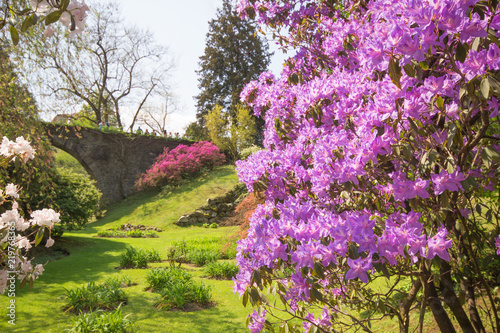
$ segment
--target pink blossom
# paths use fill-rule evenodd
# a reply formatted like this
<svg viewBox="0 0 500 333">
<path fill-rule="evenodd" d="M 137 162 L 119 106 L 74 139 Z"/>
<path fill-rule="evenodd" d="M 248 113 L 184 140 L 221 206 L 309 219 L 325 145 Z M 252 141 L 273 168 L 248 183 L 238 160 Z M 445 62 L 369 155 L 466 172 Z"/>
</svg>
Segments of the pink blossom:
<svg viewBox="0 0 500 333">
<path fill-rule="evenodd" d="M 434 258 L 437 254 L 441 259 L 448 261 L 451 259 L 447 250 L 452 247 L 452 240 L 450 239 L 446 240 L 447 235 L 447 231 L 445 227 L 441 226 L 437 234 L 428 240 L 428 249 L 427 258 L 430 259 Z"/>
<path fill-rule="evenodd" d="M 368 280 L 367 271 L 372 270 L 372 262 L 370 257 L 365 259 L 359 258 L 354 260 L 348 257 L 347 263 L 350 269 L 346 274 L 345 278 L 348 280 L 358 278 L 363 282 L 368 284 Z"/>
</svg>

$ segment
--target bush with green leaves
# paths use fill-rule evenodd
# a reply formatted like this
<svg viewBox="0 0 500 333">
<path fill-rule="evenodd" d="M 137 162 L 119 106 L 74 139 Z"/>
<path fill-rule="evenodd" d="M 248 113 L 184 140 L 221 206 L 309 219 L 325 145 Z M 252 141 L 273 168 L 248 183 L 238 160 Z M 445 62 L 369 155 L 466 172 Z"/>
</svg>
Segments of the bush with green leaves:
<svg viewBox="0 0 500 333">
<path fill-rule="evenodd" d="M 156 304 L 156 308 L 166 309 L 170 309 L 174 308 L 183 309 L 186 304 L 191 303 L 197 303 L 201 305 L 206 305 L 212 301 L 211 287 L 194 281 L 191 274 L 180 268 L 168 267 L 170 268 L 157 268 L 149 271 L 146 278 L 147 284 L 147 289 L 157 292 L 162 296 Z"/>
<path fill-rule="evenodd" d="M 232 262 L 228 262 L 216 261 L 217 262 L 212 262 L 208 264 L 204 267 L 205 274 L 209 277 L 215 279 L 231 279 L 236 276 L 240 268 L 236 264 Z"/>
<path fill-rule="evenodd" d="M 240 154 L 240 160 L 245 160 L 251 155 L 254 153 L 259 151 L 263 149 L 262 148 L 255 145 L 252 145 L 252 146 L 242 149 L 241 153 Z"/>
<path fill-rule="evenodd" d="M 61 224 L 71 229 L 77 227 L 82 227 L 94 216 L 99 214 L 100 208 L 99 204 L 102 194 L 95 186 L 95 181 L 90 179 L 88 175 L 77 172 L 72 169 L 61 168 L 57 170 L 58 177 L 55 179 L 56 187 L 56 192 L 55 201 L 60 210 L 61 216 Z"/>
<path fill-rule="evenodd" d="M 78 312 L 86 312 L 100 309 L 105 310 L 109 310 L 114 309 L 121 304 L 127 304 L 127 297 L 122 289 L 125 286 L 132 285 L 128 276 L 120 279 L 116 278 L 108 279 L 104 283 L 98 284 L 91 282 L 79 288 L 71 289 L 65 289 L 66 293 L 63 297 L 66 301 L 66 304 L 62 307 L 66 311 L 77 313 Z"/>
<path fill-rule="evenodd" d="M 120 268 L 146 268 L 148 263 L 155 262 L 161 262 L 161 259 L 157 250 L 151 250 L 137 249 L 133 247 L 126 248 L 126 252 L 122 256 L 120 262 Z"/>
<path fill-rule="evenodd" d="M 132 327 L 133 323 L 128 317 L 130 315 L 123 315 L 121 305 L 112 312 L 106 312 L 102 310 L 99 310 L 87 313 L 80 313 L 79 316 L 73 319 L 73 327 L 67 330 L 67 332 L 76 333 L 108 332 L 109 333 L 125 333 L 134 332 Z"/>
<path fill-rule="evenodd" d="M 214 237 L 210 238 L 200 238 L 176 241 L 171 244 L 173 245 L 169 250 L 169 261 L 181 263 L 191 263 L 197 266 L 202 266 L 208 263 L 216 261 L 219 259 L 234 259 L 236 254 L 236 244 L 233 246 L 228 248 L 224 248 L 224 244 L 227 242 L 227 239 L 219 237 Z"/>
<path fill-rule="evenodd" d="M 192 278 L 191 274 L 184 270 L 179 268 L 154 268 L 156 269 L 149 270 L 146 277 L 146 289 L 156 292 L 164 288 L 172 285 L 176 283 L 185 284 L 190 282 Z"/>
<path fill-rule="evenodd" d="M 108 230 L 104 230 L 98 231 L 97 235 L 98 237 L 117 238 L 128 238 L 126 237 L 135 238 L 158 238 L 158 234 L 156 232 L 149 230 L 133 230 L 127 231 L 112 229 Z"/>
</svg>

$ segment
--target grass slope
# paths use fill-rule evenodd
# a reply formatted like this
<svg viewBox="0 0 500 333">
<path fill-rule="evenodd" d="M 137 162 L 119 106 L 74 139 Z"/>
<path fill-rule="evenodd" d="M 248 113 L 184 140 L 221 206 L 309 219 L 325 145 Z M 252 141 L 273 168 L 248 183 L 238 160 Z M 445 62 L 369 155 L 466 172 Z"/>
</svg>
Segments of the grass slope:
<svg viewBox="0 0 500 333">
<path fill-rule="evenodd" d="M 36 281 L 32 290 L 27 287 L 17 291 L 16 300 L 16 326 L 8 325 L 7 309 L 10 299 L 6 296 L 0 294 L 0 332 L 61 332 L 71 327 L 73 314 L 61 312 L 64 301 L 60 297 L 65 290 L 81 286 L 93 281 L 97 283 L 103 282 L 106 278 L 123 274 L 129 276 L 136 285 L 124 289 L 128 297 L 128 304 L 122 307 L 124 314 L 131 314 L 130 318 L 135 321 L 134 332 L 248 332 L 245 323 L 246 315 L 251 312 L 251 308 L 243 308 L 237 295 L 232 293 L 233 281 L 203 279 L 204 283 L 212 286 L 212 290 L 217 306 L 197 312 L 172 312 L 154 309 L 154 305 L 157 299 L 157 294 L 144 291 L 147 271 L 143 269 L 121 270 L 115 269 L 119 264 L 120 256 L 128 246 L 159 250 L 162 259 L 166 259 L 167 249 L 172 241 L 187 238 L 222 236 L 234 233 L 238 227 L 227 227 L 214 229 L 198 227 L 182 228 L 172 224 L 182 215 L 192 211 L 206 202 L 207 198 L 213 198 L 224 193 L 235 185 L 238 180 L 233 167 L 223 166 L 200 178 L 186 182 L 183 187 L 166 193 L 147 192 L 137 194 L 110 208 L 105 217 L 89 225 L 83 230 L 65 233 L 62 239 L 57 240 L 57 246 L 68 249 L 71 255 L 47 264 L 43 275 Z M 158 238 L 130 238 L 110 239 L 94 237 L 98 231 L 118 226 L 125 223 L 139 224 L 157 226 L 163 229 Z M 185 267 L 199 279 L 203 274 L 203 268 Z M 149 264 L 150 268 L 168 265 L 166 263 Z"/>
</svg>

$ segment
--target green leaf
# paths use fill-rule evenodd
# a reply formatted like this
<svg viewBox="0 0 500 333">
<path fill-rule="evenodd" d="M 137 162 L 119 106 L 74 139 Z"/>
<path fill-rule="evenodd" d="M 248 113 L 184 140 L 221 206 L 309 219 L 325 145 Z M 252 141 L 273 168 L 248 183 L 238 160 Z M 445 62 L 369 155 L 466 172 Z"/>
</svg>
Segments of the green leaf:
<svg viewBox="0 0 500 333">
<path fill-rule="evenodd" d="M 389 62 L 389 75 L 392 81 L 397 87 L 401 89 L 401 85 L 400 80 L 402 76 L 401 68 L 400 68 L 399 64 L 399 60 L 394 60 L 394 58 L 391 58 Z"/>
<path fill-rule="evenodd" d="M 247 306 L 249 296 L 248 291 L 245 291 L 243 295 L 242 302 L 243 306 L 246 307 L 246 304 Z"/>
<path fill-rule="evenodd" d="M 60 1 L 60 5 L 59 7 L 62 11 L 66 11 L 67 8 L 70 2 L 69 0 L 62 0 Z"/>
<path fill-rule="evenodd" d="M 457 126 L 454 124 L 456 123 L 451 123 L 448 131 L 447 144 L 447 148 L 450 148 L 454 141 L 455 136 L 457 132 Z"/>
<path fill-rule="evenodd" d="M 421 64 L 420 65 L 423 70 L 428 70 L 429 68 L 429 64 L 427 62 L 423 61 L 419 63 Z"/>
<path fill-rule="evenodd" d="M 250 301 L 252 305 L 253 306 L 254 306 L 260 302 L 260 299 L 258 291 L 254 288 L 251 288 L 250 293 Z"/>
<path fill-rule="evenodd" d="M 43 238 L 45 231 L 45 226 L 41 226 L 43 227 L 40 227 L 36 234 L 35 239 L 35 246 L 36 246 L 40 243 Z"/>
<path fill-rule="evenodd" d="M 10 26 L 10 33 L 12 41 L 14 45 L 17 45 L 19 41 L 19 35 L 16 28 L 14 26 Z"/>
<path fill-rule="evenodd" d="M 491 147 L 485 147 L 484 150 L 487 156 L 491 157 L 491 159 L 495 161 L 500 162 L 500 155 L 498 151 Z"/>
<path fill-rule="evenodd" d="M 490 85 L 488 77 L 486 77 L 481 81 L 480 88 L 481 94 L 482 94 L 484 98 L 488 99 L 489 97 Z"/>
<path fill-rule="evenodd" d="M 319 262 L 315 261 L 317 262 L 314 262 L 314 270 L 320 278 L 324 278 L 325 277 L 324 272 L 323 265 Z"/>
<path fill-rule="evenodd" d="M 349 258 L 353 259 L 354 260 L 359 258 L 358 247 L 356 245 L 352 244 L 350 244 L 347 250 Z"/>
<path fill-rule="evenodd" d="M 318 302 L 323 302 L 323 295 L 315 288 L 311 288 L 310 291 L 311 298 L 315 298 L 313 299 L 320 301 Z"/>
<path fill-rule="evenodd" d="M 22 32 L 26 32 L 33 24 L 33 15 L 32 15 L 30 16 L 29 16 L 24 20 L 22 24 L 21 29 Z"/>
<path fill-rule="evenodd" d="M 52 12 L 45 17 L 45 25 L 48 25 L 56 22 L 59 20 L 62 13 L 59 11 L 55 11 L 53 12 Z"/>
<path fill-rule="evenodd" d="M 467 52 L 463 44 L 459 42 L 458 43 L 456 48 L 456 52 L 455 56 L 456 60 L 462 63 L 464 63 L 465 60 L 467 56 Z"/>
<path fill-rule="evenodd" d="M 444 103 L 443 99 L 439 94 L 436 99 L 436 104 L 439 110 L 443 110 L 444 108 Z"/>
<path fill-rule="evenodd" d="M 415 77 L 416 73 L 416 72 L 414 68 L 411 64 L 407 64 L 403 66 L 403 68 L 406 74 L 411 77 Z"/>
</svg>

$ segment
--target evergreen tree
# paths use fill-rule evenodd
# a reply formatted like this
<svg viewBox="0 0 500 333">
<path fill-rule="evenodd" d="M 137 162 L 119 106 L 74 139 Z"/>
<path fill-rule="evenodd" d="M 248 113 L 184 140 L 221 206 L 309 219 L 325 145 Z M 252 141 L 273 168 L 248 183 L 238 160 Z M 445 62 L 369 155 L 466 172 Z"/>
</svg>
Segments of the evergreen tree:
<svg viewBox="0 0 500 333">
<path fill-rule="evenodd" d="M 195 97 L 197 104 L 197 119 L 200 125 L 204 126 L 206 114 L 218 104 L 222 107 L 223 112 L 229 113 L 231 121 L 235 122 L 236 109 L 242 89 L 247 83 L 258 78 L 259 74 L 267 69 L 271 55 L 267 42 L 257 35 L 257 29 L 256 24 L 247 20 L 242 20 L 233 7 L 231 0 L 224 0 L 222 7 L 217 12 L 217 17 L 209 22 L 209 31 L 206 37 L 206 44 L 204 55 L 200 57 L 198 75 L 200 94 Z M 258 120 L 257 125 L 259 134 L 263 129 L 263 122 Z"/>
</svg>

